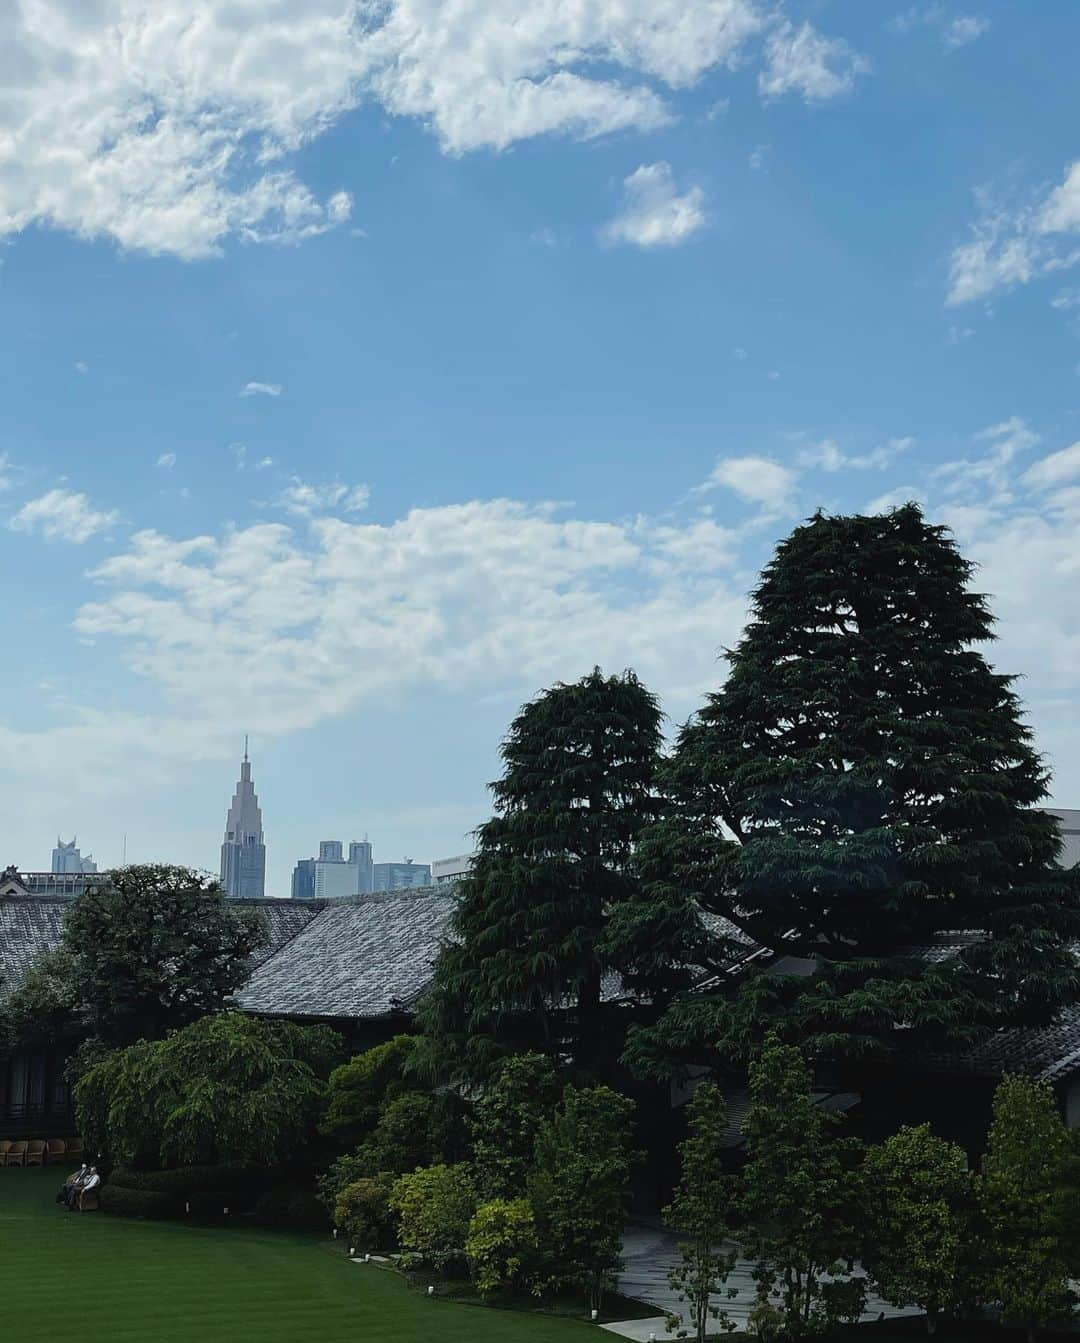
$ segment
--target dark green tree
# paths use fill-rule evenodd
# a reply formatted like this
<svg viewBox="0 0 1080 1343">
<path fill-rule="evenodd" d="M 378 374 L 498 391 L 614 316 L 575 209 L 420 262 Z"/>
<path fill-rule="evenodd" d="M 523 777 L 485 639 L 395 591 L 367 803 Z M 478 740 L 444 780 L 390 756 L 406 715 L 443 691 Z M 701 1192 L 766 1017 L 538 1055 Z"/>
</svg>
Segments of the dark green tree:
<svg viewBox="0 0 1080 1343">
<path fill-rule="evenodd" d="M 562 1094 L 563 1087 L 551 1060 L 544 1055 L 526 1054 L 511 1057 L 501 1062 L 476 1103 L 471 1120 L 474 1176 L 480 1200 L 513 1200 L 524 1189 L 533 1160 L 536 1138 L 542 1124 L 551 1118 Z"/>
<path fill-rule="evenodd" d="M 108 884 L 89 888 L 75 898 L 65 921 L 63 945 L 70 959 L 71 988 L 77 1002 L 84 1006 L 92 1032 L 113 1046 L 158 1037 L 220 1008 L 248 974 L 250 955 L 265 942 L 266 932 L 255 912 L 228 906 L 218 882 L 182 866 L 136 865 L 114 870 Z"/>
<path fill-rule="evenodd" d="M 601 1056 L 612 1057 L 611 1037 L 604 1039 L 601 985 L 607 963 L 601 941 L 610 912 L 638 891 L 633 865 L 635 845 L 644 826 L 655 817 L 654 780 L 661 740 L 658 702 L 631 672 L 606 678 L 598 668 L 577 683 L 556 685 L 525 706 L 514 720 L 502 747 L 504 775 L 492 786 L 496 815 L 480 827 L 473 870 L 460 885 L 450 944 L 439 958 L 432 988 L 420 1010 L 430 1069 L 482 1080 L 497 1059 L 509 1053 L 533 1051 L 561 1056 L 569 1053 L 580 1068 L 594 1070 Z"/>
<path fill-rule="evenodd" d="M 729 659 L 729 678 L 682 731 L 663 778 L 666 809 L 653 843 L 666 843 L 682 898 L 777 955 L 813 963 L 815 974 L 726 977 L 724 992 L 678 999 L 658 1029 L 639 1035 L 631 1053 L 639 1068 L 661 1072 L 678 1064 L 752 1056 L 770 1028 L 806 1042 L 816 1055 L 886 1058 L 898 1047 L 952 1047 L 998 1025 L 1046 1023 L 1080 992 L 1080 971 L 1070 947 L 1080 934 L 1080 875 L 1060 868 L 1058 823 L 1038 807 L 1047 794 L 1047 773 L 1031 742 L 1011 677 L 992 668 L 982 650 L 995 635 L 987 600 L 970 587 L 973 570 L 944 528 L 929 524 L 915 504 L 878 516 L 816 516 L 781 543 L 754 593 L 750 622 Z M 978 934 L 958 957 L 931 960 L 915 950 L 942 932 L 959 928 Z M 698 964 L 721 963 L 731 949 L 723 940 L 696 952 Z"/>
<path fill-rule="evenodd" d="M 855 1139 L 836 1137 L 838 1117 L 813 1102 L 810 1069 L 798 1049 L 770 1039 L 750 1071 L 751 1108 L 745 1127 L 747 1161 L 743 1174 L 743 1249 L 754 1260 L 759 1300 L 775 1304 L 783 1317 L 784 1337 L 803 1337 L 836 1323 L 853 1311 L 849 1284 L 831 1282 L 858 1253 L 860 1242 L 860 1145 Z M 852 1279 L 857 1296 L 861 1280 Z"/>
<path fill-rule="evenodd" d="M 928 1125 L 902 1128 L 879 1146 L 869 1148 L 864 1168 L 865 1225 L 868 1229 L 862 1260 L 880 1296 L 897 1307 L 916 1306 L 926 1312 L 928 1333 L 935 1334 L 939 1315 L 958 1309 L 967 1297 L 963 1275 L 965 1242 L 971 1235 L 971 1180 L 964 1151 L 959 1146 L 933 1134 Z"/>
<path fill-rule="evenodd" d="M 287 1021 L 266 1022 L 234 1011 L 202 1018 L 158 1041 L 143 1040 L 111 1052 L 82 1076 L 74 1091 L 79 1124 L 92 1150 L 104 1153 L 109 1161 L 159 1167 L 251 1161 L 270 1166 L 287 1158 L 309 1139 L 325 1099 L 326 1078 L 340 1054 L 342 1041 L 326 1027 L 303 1027 Z"/>
<path fill-rule="evenodd" d="M 528 1192 L 548 1264 L 548 1285 L 583 1288 L 592 1308 L 599 1309 L 603 1293 L 614 1285 L 620 1263 L 623 1229 L 629 1210 L 629 1185 L 632 1166 L 637 1157 L 632 1144 L 633 1102 L 606 1087 L 579 1088 L 568 1086 L 556 1115 L 541 1125 L 537 1136 L 534 1165 L 528 1181 Z"/>
<path fill-rule="evenodd" d="M 736 1325 L 715 1300 L 723 1296 L 732 1299 L 737 1290 L 724 1288 L 738 1257 L 729 1242 L 737 1223 L 735 1178 L 726 1169 L 726 1108 L 720 1088 L 706 1081 L 699 1086 L 688 1104 L 688 1137 L 680 1144 L 681 1178 L 671 1204 L 664 1211 L 665 1225 L 677 1236 L 680 1260 L 668 1275 L 671 1287 L 688 1306 L 697 1343 L 705 1343 L 712 1320 L 724 1331 L 733 1331 Z"/>
<path fill-rule="evenodd" d="M 1004 1321 L 1024 1328 L 1031 1341 L 1039 1328 L 1065 1318 L 1070 1310 L 1068 1285 L 1071 1244 L 1063 1234 L 1059 1216 L 1061 1195 L 1071 1168 L 1072 1147 L 1050 1085 L 1015 1076 L 1003 1078 L 995 1093 L 992 1124 L 977 1186 L 987 1297 L 999 1304 Z"/>
</svg>

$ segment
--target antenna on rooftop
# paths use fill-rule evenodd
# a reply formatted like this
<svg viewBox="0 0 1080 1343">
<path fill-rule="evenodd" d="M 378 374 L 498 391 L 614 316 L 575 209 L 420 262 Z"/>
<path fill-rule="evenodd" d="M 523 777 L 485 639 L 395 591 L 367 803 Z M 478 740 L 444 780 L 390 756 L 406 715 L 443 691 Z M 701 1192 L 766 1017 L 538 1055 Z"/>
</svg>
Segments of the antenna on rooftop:
<svg viewBox="0 0 1080 1343">
<path fill-rule="evenodd" d="M 244 741 L 244 761 L 247 762 L 248 760 L 248 734 L 245 734 Z"/>
</svg>

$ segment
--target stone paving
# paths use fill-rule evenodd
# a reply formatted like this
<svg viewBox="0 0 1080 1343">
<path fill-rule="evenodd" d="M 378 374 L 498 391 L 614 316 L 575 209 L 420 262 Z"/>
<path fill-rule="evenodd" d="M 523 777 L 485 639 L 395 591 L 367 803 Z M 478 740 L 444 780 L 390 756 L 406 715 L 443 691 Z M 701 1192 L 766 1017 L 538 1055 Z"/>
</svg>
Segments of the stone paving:
<svg viewBox="0 0 1080 1343">
<path fill-rule="evenodd" d="M 622 1337 L 644 1343 L 654 1334 L 658 1343 L 674 1336 L 667 1331 L 667 1314 L 681 1315 L 682 1307 L 667 1281 L 668 1270 L 677 1262 L 678 1256 L 674 1238 L 656 1223 L 634 1223 L 624 1234 L 624 1269 L 619 1281 L 619 1290 L 623 1295 L 658 1307 L 657 1317 L 608 1324 L 601 1327 Z M 747 1315 L 754 1301 L 755 1289 L 751 1262 L 740 1260 L 728 1280 L 727 1286 L 738 1290 L 735 1300 L 720 1302 L 741 1331 L 745 1331 Z M 916 1310 L 897 1310 L 871 1295 L 863 1320 L 874 1320 L 883 1314 L 887 1317 L 918 1314 Z"/>
</svg>

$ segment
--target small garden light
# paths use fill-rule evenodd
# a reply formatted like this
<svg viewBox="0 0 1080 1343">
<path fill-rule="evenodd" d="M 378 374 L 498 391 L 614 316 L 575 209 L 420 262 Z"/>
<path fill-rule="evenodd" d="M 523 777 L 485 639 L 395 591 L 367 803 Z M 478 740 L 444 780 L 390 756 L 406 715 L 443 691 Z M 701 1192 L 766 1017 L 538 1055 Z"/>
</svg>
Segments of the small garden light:
<svg viewBox="0 0 1080 1343">
<path fill-rule="evenodd" d="M 434 1296 L 434 1285 L 429 1285 L 427 1289 L 427 1294 L 429 1298 Z"/>
</svg>

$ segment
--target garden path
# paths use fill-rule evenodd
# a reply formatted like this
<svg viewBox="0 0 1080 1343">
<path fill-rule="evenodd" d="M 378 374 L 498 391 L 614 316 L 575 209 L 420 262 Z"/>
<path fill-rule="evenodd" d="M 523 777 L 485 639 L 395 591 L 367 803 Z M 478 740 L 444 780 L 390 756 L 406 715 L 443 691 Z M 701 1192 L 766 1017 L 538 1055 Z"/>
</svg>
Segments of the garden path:
<svg viewBox="0 0 1080 1343">
<path fill-rule="evenodd" d="M 661 1343 L 674 1337 L 666 1331 L 666 1314 L 681 1314 L 683 1308 L 668 1283 L 667 1273 L 679 1260 L 674 1237 L 655 1222 L 643 1221 L 626 1228 L 623 1248 L 624 1268 L 619 1280 L 619 1291 L 624 1295 L 658 1307 L 658 1317 L 606 1324 L 601 1327 L 624 1338 L 646 1343 L 651 1333 Z M 741 1332 L 745 1330 L 747 1315 L 754 1301 L 755 1285 L 752 1276 L 753 1263 L 741 1259 L 728 1280 L 728 1286 L 737 1289 L 736 1299 L 721 1303 Z M 883 1313 L 887 1318 L 920 1313 L 913 1309 L 897 1310 L 871 1294 L 863 1320 L 875 1320 Z"/>
</svg>

